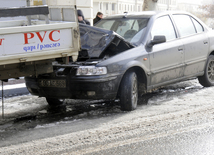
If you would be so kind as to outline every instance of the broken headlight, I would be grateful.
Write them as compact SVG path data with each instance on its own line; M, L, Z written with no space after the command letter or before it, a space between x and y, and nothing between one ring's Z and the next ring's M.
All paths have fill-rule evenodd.
M80 76L81 75L102 75L107 74L107 68L106 67L102 67L88 66L80 66L77 70L77 71L76 75Z

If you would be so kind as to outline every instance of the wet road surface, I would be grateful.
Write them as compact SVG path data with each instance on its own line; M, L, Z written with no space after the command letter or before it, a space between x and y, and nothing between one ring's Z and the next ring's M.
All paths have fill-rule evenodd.
M30 154L36 149L40 149L44 147L49 148L46 152L38 152L38 154L50 153L61 154L65 153L74 154L166 154L204 154L209 154L213 152L214 144L213 135L214 128L213 120L214 108L212 95L210 93L214 88L204 88L195 80L193 80L168 86L148 94L143 95L136 111L130 112L125 112L121 111L118 102L102 101L66 100L65 104L55 108L51 108L46 104L44 99L38 100L44 104L38 109L17 114L8 115L8 117L0 122L0 152L4 150L3 154L12 153L20 145L24 148L14 153L25 153ZM30 147L33 140L34 149L29 150L24 147ZM30 101L36 99L31 96L26 96ZM14 147L6 147L14 144Z

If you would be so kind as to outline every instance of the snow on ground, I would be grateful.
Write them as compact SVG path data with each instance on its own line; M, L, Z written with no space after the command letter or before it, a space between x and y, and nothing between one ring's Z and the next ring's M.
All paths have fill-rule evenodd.
M30 112L35 112L47 106L47 102L46 102L45 98L40 98L36 96L33 96L29 94L28 95L24 95L7 98L4 98L4 103L3 108L4 106L4 112L5 118L15 117L26 115ZM26 86L24 82L24 78L22 76L19 80L13 79L9 79L9 81L3 83L3 90L7 91L16 89L18 90L22 88L25 88ZM0 119L2 116L2 99L0 102ZM2 86L0 86L0 90L2 90Z
M13 89L22 88L26 87L25 83L23 83L19 84L9 85L3 86L3 90Z
M47 103L45 99L46 98L40 98L36 96L33 96L29 94L30 95L26 95L15 97L9 98L4 100L4 112L5 118L8 118L13 117L13 118L29 114L29 112L31 113L36 112L45 108L46 106L47 108ZM1 101L0 110L1 108L0 114L0 118L2 115L2 103Z
M163 136L167 136L184 132L196 131L200 128L205 129L210 126L214 126L213 117L214 110L213 99L214 101L213 93L214 87L204 88L195 80L187 81L168 86L149 98L147 105L143 106L138 106L137 110L130 112L124 112L122 115L111 117L111 121L107 121L100 123L97 127L54 137L37 140L22 144L0 148L0 152L7 154L32 154L36 152L39 154L50 154L70 152L74 154L94 153L96 151L105 150L107 146L109 149L132 143L151 140L149 139L159 138ZM28 104L32 101L32 108L38 104L44 105L44 99L38 100L34 100L37 99L29 95L15 99L7 99L6 110L8 109L11 102L19 103L20 109L23 109L23 105ZM50 124L46 126L37 126L37 130L43 127L49 127L57 125L57 123L53 124ZM28 100L26 103L25 99ZM20 102L23 101L23 104ZM83 119L82 123L84 123Z
M208 103L212 101L212 94L209 92L213 92L214 87L201 89L204 88L199 84L197 80L189 80L191 81L187 81L170 85L165 88L160 92L158 89L159 93L157 95L153 95L147 102L147 106L156 105L170 104L168 105L177 103L178 105L183 104L187 104L187 109L189 106L188 104L192 103L193 100L197 100L197 102L194 102L195 107L198 103L198 105ZM19 97L6 98L4 101L4 113L5 117L9 117L13 115L15 116L26 115L30 112L32 113L44 109L48 105L44 97L40 98L39 97L28 94L29 95L17 96ZM22 83L20 84L8 85L4 88L9 89L22 87L26 84ZM187 92L194 90L198 90L198 91L194 93L190 93L184 94ZM0 106L0 118L2 114L2 103ZM207 98L209 98L209 102L208 100ZM177 108L179 109L179 105Z

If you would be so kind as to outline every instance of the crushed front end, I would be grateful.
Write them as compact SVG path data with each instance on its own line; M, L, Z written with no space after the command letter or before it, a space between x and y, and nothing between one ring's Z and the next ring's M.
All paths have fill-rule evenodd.
M80 25L81 39L81 49L77 62L72 62L67 65L62 65L57 63L53 65L54 73L39 75L38 78L32 77L25 77L26 85L28 89L31 94L43 97L52 98L57 98L64 99L62 98L79 99L114 99L116 98L122 76L122 72L108 72L110 66L99 66L99 63L111 57L134 47L134 46L127 42L121 37L112 31L110 31L98 28L85 25Z
M44 97L55 98L60 98L81 99L113 99L115 98L117 94L117 90L119 86L119 82L121 78L121 75L117 74L94 75L92 76L79 76L77 75L79 66L77 65L70 65L67 67L63 68L59 68L55 66L54 73L41 75L37 78L27 77L25 77L26 85L28 89L31 94Z

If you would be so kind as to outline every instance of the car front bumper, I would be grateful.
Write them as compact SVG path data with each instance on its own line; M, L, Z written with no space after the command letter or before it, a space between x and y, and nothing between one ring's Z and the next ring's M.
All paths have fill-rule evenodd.
M43 97L55 98L59 98L80 99L115 99L117 96L117 94L122 76L121 74L111 74L113 75L97 76L87 76L83 77L77 76L55 77L56 78L50 77L44 77L36 78L26 77L25 79L26 85L28 89L31 94ZM61 81L65 81L63 85L57 84L59 85L55 86L49 84L54 81L55 84L57 80L62 84L63 82ZM42 84L45 83L47 84Z

